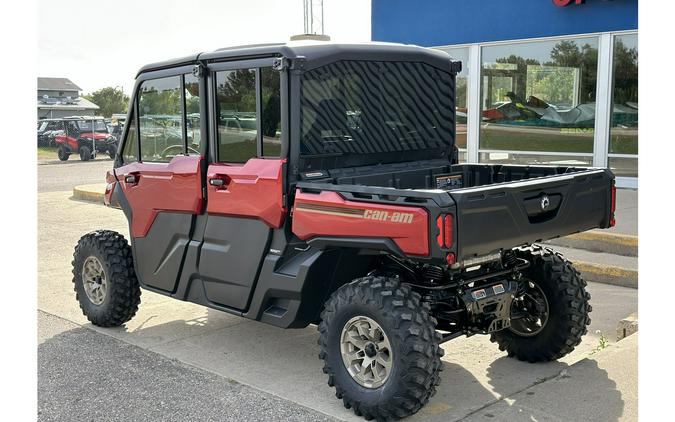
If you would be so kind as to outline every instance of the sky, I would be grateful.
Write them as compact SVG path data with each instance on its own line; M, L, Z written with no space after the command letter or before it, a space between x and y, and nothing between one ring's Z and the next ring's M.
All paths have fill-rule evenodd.
M291 35L303 33L303 0L134 0L38 0L38 77L66 77L79 86L85 94L107 86L122 87L127 94L131 93L136 72L145 64L235 45L288 41ZM333 41L354 42L370 41L371 37L371 11L370 0L324 0L324 29Z

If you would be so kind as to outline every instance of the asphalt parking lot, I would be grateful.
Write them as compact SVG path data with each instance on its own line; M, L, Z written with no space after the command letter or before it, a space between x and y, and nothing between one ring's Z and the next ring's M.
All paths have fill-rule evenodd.
M128 227L121 211L70 199L72 185L102 182L111 161L101 160L87 163L44 164L38 165L38 252L39 366L39 404L41 420L125 420L154 419L164 420L209 419L211 415L220 420L363 420L344 408L328 386L318 358L317 333L314 326L297 330L283 330L144 291L140 308L135 318L123 327L104 329L88 324L75 301L70 264L73 248L80 236L92 230L103 228L116 230L128 237ZM444 369L438 394L410 421L501 420L542 420L538 411L519 406L527 397L531 388L560 379L560 373L574 373L570 366L589 358L599 344L600 330L611 341L618 320L637 310L637 290L595 283L589 285L593 305L592 324L583 342L574 352L558 362L532 365L510 359L484 336L458 339L445 344ZM598 420L616 421L626 417L622 395L606 370L590 365L593 379L606 389ZM574 398L561 395L557 403L574 406ZM496 413L488 410L496 406L507 406ZM554 414L543 420L560 420ZM106 397L104 404L93 397ZM177 407L186 409L184 413L177 413ZM148 400L139 400L134 391Z

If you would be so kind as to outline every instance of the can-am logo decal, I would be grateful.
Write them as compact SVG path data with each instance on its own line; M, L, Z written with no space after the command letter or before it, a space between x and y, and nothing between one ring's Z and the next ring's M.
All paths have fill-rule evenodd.
M364 218L368 219L398 223L404 223L408 224L412 223L413 219L413 214L409 213L396 212L390 213L387 211L369 210L365 210L364 214Z
M382 210L369 210L332 206L328 205L300 203L295 206L296 211L300 211L318 213L346 217L359 218L393 223L410 224L413 222L414 214L402 212L393 212Z

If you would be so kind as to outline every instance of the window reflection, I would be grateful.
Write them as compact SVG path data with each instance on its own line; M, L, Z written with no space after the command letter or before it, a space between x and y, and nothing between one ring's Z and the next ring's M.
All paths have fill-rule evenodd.
M238 69L218 72L216 76L217 90L218 130L218 159L222 162L242 163L257 155L257 125L256 102L256 91L255 87L256 77L254 69Z
M489 46L482 49L482 76L480 150L500 150L516 152L492 161L489 154L480 156L488 161L511 162L530 162L530 156L516 153L520 151L528 151L566 153L592 153L595 123L597 71L598 38L588 38ZM545 154L536 157L543 162L561 161L548 159ZM580 163L587 160L572 159Z
M610 156L609 164L616 175L638 177L638 164L637 159L638 147L638 34L617 35L614 40L613 65L613 102L609 149ZM629 157L612 157L611 154L629 155Z
M184 153L182 118L182 101L180 76L170 77L145 81L141 86L139 106L141 155L142 161L151 161L168 162L176 155Z
M467 147L467 124L468 102L467 98L469 77L469 47L463 47L461 48L442 48L440 49L448 53L453 60L462 62L462 71L456 75L456 98L455 102L456 110L456 144L460 151L459 157L461 162L466 162L466 155L465 151Z

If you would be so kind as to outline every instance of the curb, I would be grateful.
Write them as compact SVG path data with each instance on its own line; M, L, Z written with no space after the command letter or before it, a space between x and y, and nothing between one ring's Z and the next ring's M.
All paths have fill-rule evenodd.
M549 240L543 243L559 246L613 254L634 257L638 257L638 237L630 235L611 233L595 230L574 234L572 235Z
M617 325L617 342L629 336L638 332L638 313L634 312L625 318L619 321Z
M75 186L73 189L73 194L72 199L80 200L94 203L103 204L105 188L107 184L91 184L89 185L85 185Z
M585 280L588 281L601 283L636 289L638 288L638 271L630 269L615 267L580 261L573 261L574 267L581 272Z

